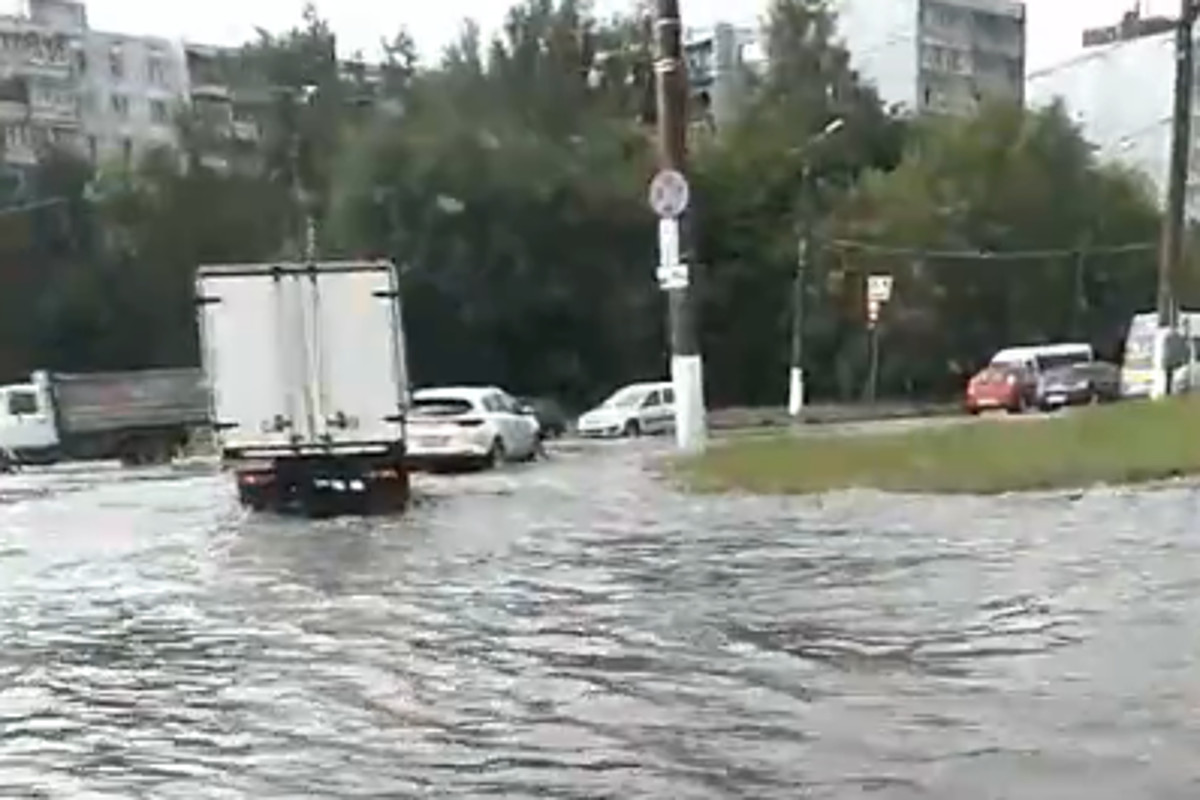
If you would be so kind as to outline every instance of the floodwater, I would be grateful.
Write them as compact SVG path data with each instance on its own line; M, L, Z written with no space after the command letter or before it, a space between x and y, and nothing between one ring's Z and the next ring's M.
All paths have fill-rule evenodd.
M1117 800L1200 797L1200 541L1195 524L1200 495L1188 485L1149 491L1099 491L1074 497L903 499L856 493L818 500L681 497L654 480L645 469L648 445L590 447L496 474L423 480L423 502L404 520L309 523L243 516L226 479L205 469L147 472L74 468L0 478L0 798L386 798L425 797L587 798L988 798Z

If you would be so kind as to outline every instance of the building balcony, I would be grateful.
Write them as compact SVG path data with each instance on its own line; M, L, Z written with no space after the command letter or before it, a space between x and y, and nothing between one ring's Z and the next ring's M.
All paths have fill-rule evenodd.
M258 124L252 121L242 120L233 120L231 128L232 137L237 140L249 142L257 142L261 137L261 132Z
M192 86L190 92L193 99L201 100L227 102L231 100L231 93L229 88L226 84L210 83L199 83Z
M44 106L32 105L27 107L28 119L36 123L57 126L76 127L80 126L80 116L77 109L73 106Z
M5 146L3 153L3 163L25 166L34 166L38 164L38 153L34 147L27 145L19 145L15 146Z
M970 47L974 51L1016 59L1023 58L1026 52L1026 47L1024 39L1004 38L977 35L970 38Z
M30 114L30 108L26 103L14 100L0 100L0 123L5 123L26 120Z
M72 63L66 60L51 60L29 59L22 60L14 65L16 71L27 76L57 79L69 79L73 73Z

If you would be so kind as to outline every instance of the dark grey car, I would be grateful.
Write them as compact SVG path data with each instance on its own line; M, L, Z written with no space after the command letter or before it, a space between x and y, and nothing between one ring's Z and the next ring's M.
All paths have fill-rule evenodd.
M1120 398L1120 370L1117 365L1097 360L1087 362L1049 363L1040 369L1035 403L1043 409L1047 409L1098 402L1110 402Z

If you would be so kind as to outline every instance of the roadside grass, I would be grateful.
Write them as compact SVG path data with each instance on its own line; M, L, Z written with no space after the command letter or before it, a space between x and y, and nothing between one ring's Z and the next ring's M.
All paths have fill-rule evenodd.
M705 493L738 491L762 494L810 494L850 488L867 488L903 493L989 494L1149 482L1200 473L1200 398L1191 396L1159 402L1138 401L1075 410L1038 419L983 419L958 424L896 432L814 436L783 432L773 436L735 439L713 444L704 455L671 460L669 474L687 490Z

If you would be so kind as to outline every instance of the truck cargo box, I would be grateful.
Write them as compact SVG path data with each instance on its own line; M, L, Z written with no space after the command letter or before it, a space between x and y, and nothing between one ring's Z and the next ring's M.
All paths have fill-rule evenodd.
M389 262L320 262L313 264L256 264L201 267L197 282L203 360L213 394L214 423L226 453L343 453L402 450L408 389L404 340L396 272Z
M128 431L185 426L202 426L209 418L210 400L202 370L194 368L80 374L54 373L49 374L49 384L55 403L59 429L64 436L79 435L120 430Z

